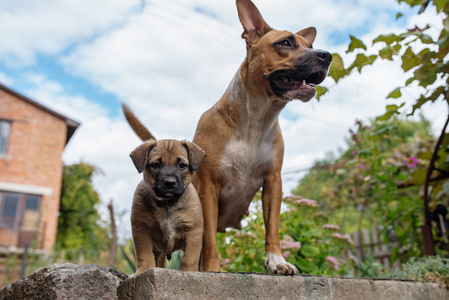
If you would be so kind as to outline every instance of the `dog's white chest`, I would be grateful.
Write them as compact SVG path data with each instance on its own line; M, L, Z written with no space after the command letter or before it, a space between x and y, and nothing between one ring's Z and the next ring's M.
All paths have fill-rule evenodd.
M249 143L244 140L232 139L227 145L221 162L222 174L225 183L220 194L220 210L218 222L218 227L221 232L227 227L234 227L239 228L240 222L256 192L262 187L264 175L272 163L274 155L273 144L273 140L263 140L256 143Z
M168 254L171 254L173 251L177 236L179 235L177 228L173 225L173 220L170 218L164 218L160 223L160 224L162 235L163 251Z

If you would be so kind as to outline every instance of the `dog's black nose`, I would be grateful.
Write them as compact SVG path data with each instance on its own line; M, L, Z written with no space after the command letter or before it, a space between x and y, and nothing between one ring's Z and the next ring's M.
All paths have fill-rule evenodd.
M332 60L332 54L326 51L322 50L316 50L315 53L318 58L324 63L326 63L330 64L330 63Z
M168 189L173 189L176 185L176 179L172 178L169 178L164 180L164 186Z

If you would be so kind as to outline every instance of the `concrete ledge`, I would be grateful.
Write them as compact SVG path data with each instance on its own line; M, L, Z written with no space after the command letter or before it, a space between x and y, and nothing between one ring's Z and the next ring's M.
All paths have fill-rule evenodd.
M328 300L357 300L361 299L368 300L402 300L425 299L432 300L449 299L449 290L440 287L436 284L410 281L374 279L331 278L302 275L292 276L280 276L264 274L193 272L184 272L166 269L152 268L136 276L124 280L118 288L117 295L119 300L142 299L281 299Z

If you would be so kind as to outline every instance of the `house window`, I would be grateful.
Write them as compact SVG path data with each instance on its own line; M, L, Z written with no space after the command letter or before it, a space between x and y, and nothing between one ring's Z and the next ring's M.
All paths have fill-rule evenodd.
M38 226L40 211L41 196L6 192L0 192L0 228L17 229L25 231L37 231Z
M7 154L9 139L10 138L11 124L9 121L3 120L0 119L0 155L5 155Z

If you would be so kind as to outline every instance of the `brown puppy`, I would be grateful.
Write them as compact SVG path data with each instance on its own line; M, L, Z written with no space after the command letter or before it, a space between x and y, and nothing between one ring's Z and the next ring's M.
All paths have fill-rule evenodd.
M133 240L137 258L137 275L150 267L164 267L165 256L169 258L174 251L181 249L185 252L181 262L181 270L188 271L198 271L202 243L203 227L203 219L201 205L197 192L192 183L194 171L198 169L205 157L205 152L195 144L183 141L169 140L150 140L135 149L130 155L137 170L144 173L144 180L139 183L134 195L131 217Z
M240 228L240 222L247 211L252 198L259 189L263 189L262 196L264 220L266 228L265 251L266 249L265 263L270 273L293 274L298 272L294 266L286 262L281 253L279 238L279 224L282 195L281 173L284 151L284 143L278 121L278 115L288 102L296 98L307 103L315 94L315 85L321 83L326 76L332 57L328 51L311 49L317 30L311 26L296 33L274 30L264 20L255 5L249 0L237 0L238 15L244 29L242 37L246 42L247 55L222 98L210 109L203 114L198 124L193 141L207 152L208 156L202 167L195 175L194 182L202 203L204 222L203 251L203 266L205 271L220 271L218 251L216 245L216 231L222 232L228 227ZM141 139L151 135L135 118L130 112L125 110L129 122Z

